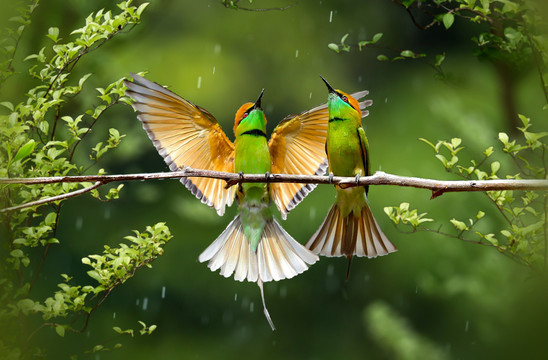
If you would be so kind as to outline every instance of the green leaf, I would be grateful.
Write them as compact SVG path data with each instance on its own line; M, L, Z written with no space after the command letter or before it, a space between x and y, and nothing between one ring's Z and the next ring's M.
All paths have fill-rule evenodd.
M415 57L415 53L413 51L409 50L404 50L399 54L404 57L408 57L412 58Z
M11 111L15 110L14 109L14 107L12 103L10 102L4 101L6 102L0 102L0 106L1 106L5 107Z
M374 35L371 41L372 44L375 44L376 43L382 38L383 34L384 33L378 33Z
M508 144L509 138L507 134L503 132L500 132L498 137L501 142L505 145L507 145Z
M386 55L380 54L382 55L378 55L377 58L378 61L389 61L389 59Z
M493 175L497 173L500 168L500 162L496 161L494 161L491 165L491 172Z
M454 225L454 226L456 229L460 231L464 231L469 229L464 222L456 220L454 218L449 221Z
M14 249L16 250L12 250L10 253L11 256L16 258L20 258L24 256L24 252L20 249Z
M51 27L48 29L48 33L46 36L52 40L52 41L57 42L58 40L59 33L59 29L56 27Z
M64 337L65 333L65 327L61 325L57 325L55 329L58 335L62 337Z
M446 13L445 15L444 13L442 20L444 25L446 29L449 29L452 25L454 21L454 15L451 13Z
M19 149L13 160L13 162L15 162L23 159L29 155L34 151L36 144L34 140L30 140L24 145Z
M338 45L334 43L330 43L329 45L328 43L328 48L331 50L336 51L334 52L340 53L339 47Z
M100 276L98 272L94 270L91 270L87 272L88 276L96 280L100 283L104 282L103 281L102 277Z
M437 54L435 57L435 64L433 64L437 67L441 66L442 63L445 59L445 53L441 53L443 54Z

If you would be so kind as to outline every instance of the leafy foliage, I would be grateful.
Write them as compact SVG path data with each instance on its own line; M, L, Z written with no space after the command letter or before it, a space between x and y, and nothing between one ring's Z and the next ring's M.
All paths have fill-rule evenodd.
M547 66L548 62L547 41L545 36L541 35L540 28L546 25L534 0L436 0L432 1L402 0L396 0L395 3L400 5L409 15L414 25L421 30L427 30L437 26L441 26L448 31L460 21L466 20L476 34L471 39L476 45L475 55L481 58L487 59L498 65L511 65L514 69L519 69L532 62L536 65L548 107L548 87L546 81L548 77ZM431 56L423 52L407 49L398 49L383 47L378 43L383 34L378 33L370 40L361 40L356 44L359 51L370 48L384 49L396 54L388 56L383 53L376 56L378 61L394 61L410 59L417 59L431 66L439 76L446 77L441 65L446 57L445 52ZM340 44L330 43L328 47L338 53L343 52L349 52L352 46L344 43L350 34L346 33L341 39ZM424 25L419 24L418 17L430 19L430 22ZM480 27L472 27L477 24L484 25ZM482 31L486 26L489 31Z
M409 203L403 203L396 207L385 207L385 212L396 225L400 223L411 225L411 231L430 231L467 241L494 247L501 252L530 267L540 269L546 266L546 245L548 221L546 214L548 195L532 191L489 191L484 194L496 208L495 213L489 209L478 210L476 214L465 220L454 219L448 220L454 229L453 233L441 232L441 226L436 229L425 227L423 223L434 220L426 217L426 212L419 215L417 209L409 210ZM517 180L525 178L546 179L548 166L545 156L548 146L545 140L548 133L544 132L532 133L530 120L524 116L519 115L524 127L518 128L522 135L522 143L510 139L508 134L501 132L499 136L502 152L510 156L518 172L507 176L504 178ZM470 165L465 165L458 156L463 149L461 138L454 138L449 141L441 140L434 144L424 139L420 139L433 149L437 158L448 172L468 180L479 180L500 179L501 161L491 160L496 154L493 146L486 147L481 160L470 160ZM486 217L487 212L491 216L501 215L506 225L502 230L491 229L491 232L477 230L478 223Z
M109 108L117 104L130 102L125 96L124 78L98 89L98 104L85 108L80 115L73 115L73 109L82 106L76 96L82 92L91 74L76 77L73 72L80 60L120 33L128 31L140 21L140 17L147 5L133 6L129 0L117 4L118 12L100 10L87 16L84 26L71 31L68 40L61 39L61 29L50 27L46 35L51 44L24 58L25 63L31 63L27 74L39 84L26 91L26 99L14 103L7 101L1 102L0 129L0 177L8 178L89 174L90 170L111 150L117 148L125 135L115 128L110 128L106 137L91 132L95 124L102 119ZM163 247L171 237L169 229L162 223L147 227L145 232L126 237L129 244L123 243L113 248L106 246L102 255L90 255L82 259L83 263L92 267L88 274L98 285L73 285L71 276L60 274L64 280L53 294L42 301L34 298L32 292L51 246L67 240L56 237L63 201L16 210L8 208L40 199L50 198L92 187L89 183L57 183L44 185L0 185L2 205L5 210L1 212L2 232L7 241L1 242L0 301L0 352L13 359L33 357L42 351L33 347L32 341L39 330L51 327L61 337L68 331L81 333L86 327L90 316L114 289L135 275L137 270L147 266L163 252ZM17 29L6 29L7 36L3 49L5 58L0 65L0 79L2 86L17 72L15 67L24 65L14 62L17 45L25 27L31 25L31 15L39 2L31 0L27 6L18 10L20 16L11 20L17 24ZM117 199L122 185L108 189L105 200ZM76 162L78 152L87 154L88 162ZM150 334L156 327L143 325L142 334ZM98 345L89 352L103 351L108 348ZM38 314L43 321L33 329ZM100 199L99 191L93 190L91 195ZM104 169L98 169L96 174L105 174ZM84 324L78 324L78 320L84 318Z

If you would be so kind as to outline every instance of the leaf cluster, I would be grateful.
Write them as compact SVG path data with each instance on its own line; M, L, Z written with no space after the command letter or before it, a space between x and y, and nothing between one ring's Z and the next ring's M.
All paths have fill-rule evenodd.
M26 76L15 68L29 64L27 77L34 79L35 86L28 89L24 99L0 102L0 178L77 175L87 174L112 150L117 148L125 136L112 126L106 134L94 134L93 130L98 121L102 121L107 110L117 104L131 102L125 95L124 78L97 89L97 103L83 108L79 114L74 112L74 108L82 108L78 95L84 91L91 74L75 75L76 65L85 57L119 34L130 30L138 23L147 3L135 7L130 1L118 2L116 11L99 10L86 18L83 26L67 33L56 27L50 27L45 35L51 43L35 53L24 56L23 64L15 61L16 45L22 37L24 28L30 26L38 1L31 1L18 10L19 16L10 20L18 27L3 31L9 35L3 43L3 54L7 59L0 63L0 84L4 87L11 76ZM137 232L125 238L128 242L111 248L106 245L102 255L89 255L81 261L92 268L87 275L98 281L97 285L72 284L72 277L61 273L64 281L58 285L58 290L43 300L35 298L32 290L40 279L39 275L51 246L67 240L57 237L62 211L63 200L15 211L0 212L2 231L6 240L0 244L0 321L0 352L8 354L14 359L31 357L43 352L31 346L35 335L45 328L54 328L58 335L64 336L66 331L79 332L86 328L89 318L114 288L122 284L163 253L163 247L171 237L168 227L162 223L147 227L144 233ZM7 208L46 198L53 198L93 185L89 183L60 183L40 185L0 185L1 208ZM104 197L106 201L118 198L122 185L108 189ZM141 333L151 333L155 328L145 326ZM105 351L105 346L99 345L90 351ZM102 196L96 189L91 194L99 200ZM38 316L42 319L38 326L33 328ZM94 173L105 174L105 170L99 169Z
M435 220L426 217L426 213L419 214L417 209L410 210L408 203L385 208L385 212L394 224L407 224L411 226L411 232L428 231L470 242L478 243L493 247L521 263L535 269L540 269L546 267L546 245L548 221L546 213L548 195L532 191L489 191L484 193L492 205L492 208L477 210L475 215L466 220L450 219L449 221L455 232L442 232L443 221L438 228L426 228L423 223ZM497 154L493 146L487 147L483 153L483 158L479 160L472 159L468 165L458 156L463 149L461 138L437 141L435 144L425 139L420 139L432 148L436 157L447 171L466 180L484 180L505 178L510 179L521 179L525 178L546 179L548 166L545 156L548 146L545 140L548 133L542 132L532 132L530 119L520 115L523 126L518 129L522 136L522 141L510 140L508 133L499 133L500 148L499 152L510 157L517 173L501 175L501 161L491 159ZM478 225L487 213L492 217L497 215L502 218L505 225L502 230L478 231Z

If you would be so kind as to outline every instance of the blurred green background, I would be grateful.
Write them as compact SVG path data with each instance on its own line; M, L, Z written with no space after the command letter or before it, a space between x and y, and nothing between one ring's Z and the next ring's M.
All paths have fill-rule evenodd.
M257 285L224 278L197 261L198 255L220 234L235 214L234 206L222 218L198 201L176 180L125 183L120 200L107 203L99 202L87 195L67 201L62 211L58 236L63 245L52 248L42 273L40 290L45 298L54 292L60 273L75 275L77 282L90 282L80 258L103 251L103 244L116 245L133 230L166 220L174 237L151 269L142 271L114 292L93 316L84 335L67 334L63 340L52 330L43 331L37 339L48 351L48 358L61 358L116 337L112 327L138 328L137 320L159 326L151 336L113 340L125 344L119 351L89 355L97 359L237 359L241 358L286 359L429 359L540 358L546 351L547 290L545 275L535 274L492 248L426 233L404 234L398 231L384 214L383 208L405 202L445 221L443 230L452 231L448 220L472 218L480 209L491 212L484 226L498 233L501 223L492 204L480 193L454 193L430 200L430 191L386 186L372 186L369 197L375 217L399 251L385 258L353 260L350 279L345 282L346 259L324 259L294 279L264 285L266 301L277 330L272 333L263 315ZM500 149L497 133L509 130L501 107L499 79L492 65L473 56L472 34L483 30L457 19L450 32L440 28L418 31L402 8L387 0L363 2L331 0L301 2L286 11L249 12L225 9L219 1L152 1L147 8L138 27L114 39L78 64L77 73L94 73L80 101L90 103L97 102L94 89L133 72L148 71L147 77L212 112L232 140L233 114L242 103L254 100L261 89L266 89L263 101L270 131L286 115L302 111L326 101L327 92L318 75L322 74L334 87L350 92L369 89L373 105L364 123L370 141L372 169L402 175L452 180L419 137L433 140L463 137L464 157L477 157L490 144ZM98 164L111 174L168 171L128 105L112 108L93 131L105 135L111 126L126 134L120 147ZM60 27L60 37L68 39L70 30L81 26L86 15L101 8L114 9L113 1L53 0L42 2L33 15L33 24L20 43L19 56L39 50L47 41L44 36L50 26ZM433 69L421 62L406 61L389 63L377 62L378 49L337 54L326 47L348 33L349 45L380 32L384 33L383 44L402 50L407 48L432 54L447 52L444 68L451 76L452 82L437 81ZM299 241L304 244L320 224L335 197L333 187L321 185L290 214L282 226ZM547 129L538 76L531 65L519 71L515 92L517 110L532 119L535 130ZM3 95L20 102L27 85L15 76L9 80L13 93ZM254 7L286 6L290 1L254 1ZM502 173L516 172L509 161L503 159Z

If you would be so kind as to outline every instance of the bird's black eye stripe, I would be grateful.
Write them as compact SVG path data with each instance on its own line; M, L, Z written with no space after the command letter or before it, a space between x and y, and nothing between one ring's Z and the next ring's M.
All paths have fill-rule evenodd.
M242 117L242 119L246 118L249 114L254 108L254 105L252 106L244 112L244 113Z
M336 92L337 94L341 99L342 100L356 110L357 110L350 102L347 96L344 94L338 91Z

